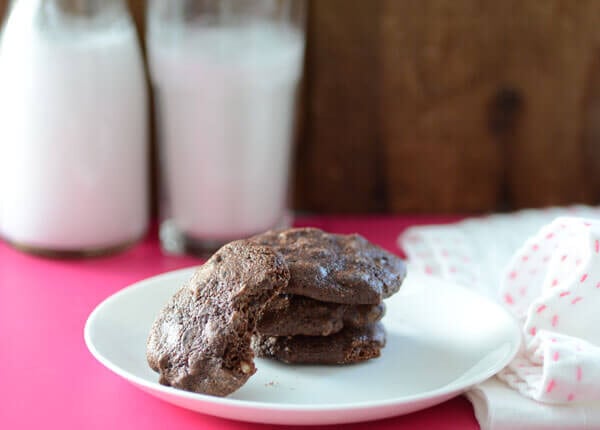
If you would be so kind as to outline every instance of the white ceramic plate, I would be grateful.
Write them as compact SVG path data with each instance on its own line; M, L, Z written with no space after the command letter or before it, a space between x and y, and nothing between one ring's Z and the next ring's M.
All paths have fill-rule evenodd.
M166 401L192 410L221 417L252 422L282 424L325 424L358 422L404 414L431 406L454 396L495 374L509 362L518 350L520 339L519 329L507 313L497 305L459 286L432 277L409 274L400 292L387 301L387 312L383 321L387 330L387 343L380 358L361 364L346 366L293 366L260 359L256 360L258 371L241 389L225 399L187 392L158 384L157 375L148 367L145 357L145 345L147 334L158 311L171 295L192 273L190 269L168 273L139 282L106 299L89 316L85 329L85 341L92 354L106 367L145 391Z

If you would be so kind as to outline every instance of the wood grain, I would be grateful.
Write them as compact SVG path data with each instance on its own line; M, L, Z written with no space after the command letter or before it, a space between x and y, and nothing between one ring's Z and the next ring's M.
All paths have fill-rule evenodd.
M338 0L320 1L311 1L308 25L308 35L304 140L299 144L297 169L297 203L299 207L317 211L353 212L385 209L386 200L382 189L383 183L378 124L378 103L379 87L376 76L379 63L377 46L379 37L378 31L379 3L356 0Z
M599 195L596 171L600 162L599 112L600 86L599 70L600 1L512 1L431 0L423 2L384 0L382 9L381 54L381 113L382 143L386 149L389 205L393 211L477 211L573 203L597 203Z
M497 90L498 72L504 53L498 50L501 34L493 25L496 10L477 1L432 1L422 2L385 0L383 4L380 45L382 66L380 78L382 84L380 120L385 157L391 211L478 211L493 208L499 200L502 184L502 160L499 134L489 132L489 105Z

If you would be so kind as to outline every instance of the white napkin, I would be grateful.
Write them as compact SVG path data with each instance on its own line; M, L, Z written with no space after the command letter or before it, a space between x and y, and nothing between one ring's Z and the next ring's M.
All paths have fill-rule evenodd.
M468 393L481 427L486 429L523 428L600 428L600 230L600 209L579 206L563 209L528 210L508 215L494 215L445 226L416 227L407 230L400 238L400 244L407 254L413 270L418 270L463 284L503 303L523 325L524 347L515 360L497 376L521 394L494 379L485 382ZM548 406L522 396L550 403L563 403L563 406ZM584 217L588 219L570 218L554 219L566 215ZM525 240L537 232L536 237Z
M575 430L600 429L600 404L596 403L587 404L553 405L541 403L525 397L518 392L509 388L496 378L492 378L487 381L471 389L466 395L473 405L476 417L483 430L544 430L548 429Z

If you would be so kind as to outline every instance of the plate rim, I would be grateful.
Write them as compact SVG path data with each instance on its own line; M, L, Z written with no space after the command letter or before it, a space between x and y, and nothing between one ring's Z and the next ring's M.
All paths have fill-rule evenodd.
M468 294L486 302L495 307L505 315L510 324L514 339L508 342L512 347L505 357L485 372L479 373L455 385L453 381L438 388L407 396L402 396L380 400L365 401L346 403L305 404L301 403L275 403L214 396L200 393L191 392L163 385L138 376L122 368L104 356L96 347L91 338L91 328L105 307L125 295L130 294L135 290L142 289L148 284L168 278L190 276L199 265L195 265L154 275L132 283L110 295L97 304L86 320L83 332L84 341L88 350L95 359L107 369L143 390L150 393L157 391L165 395L179 397L188 400L225 406L240 408L247 410L268 410L282 412L342 412L348 410L354 411L408 405L418 402L423 402L436 398L447 398L463 393L471 387L488 379L499 372L503 368L517 355L521 345L521 330L516 322L508 312L497 303L455 282L446 280L440 277L430 275L412 274L410 276L448 283ZM460 375L456 380L461 380Z

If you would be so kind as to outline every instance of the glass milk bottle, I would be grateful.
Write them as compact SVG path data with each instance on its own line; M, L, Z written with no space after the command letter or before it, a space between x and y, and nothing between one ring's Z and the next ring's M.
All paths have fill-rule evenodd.
M96 255L122 249L143 236L148 223L148 192L147 99L143 62L135 29L123 0L17 0L12 2L3 27L0 49L0 182L0 233L5 240L22 250L54 256Z
M304 44L304 0L150 0L147 18L147 50L157 109L158 140L161 163L161 241L164 249L170 252L206 253L228 241L290 224L291 218L288 210L290 167L297 95L303 67Z

